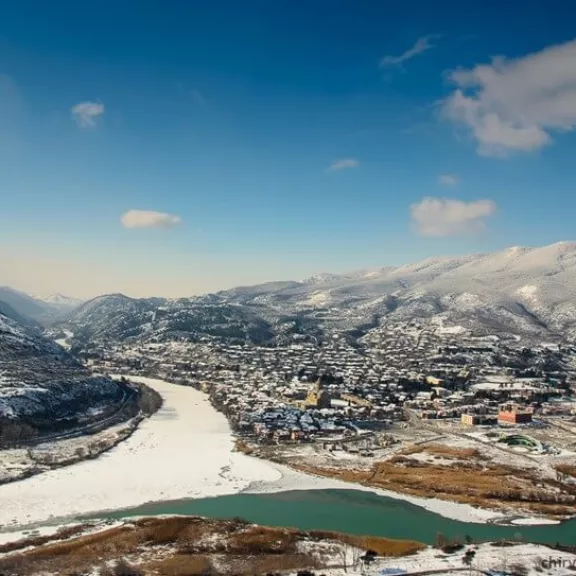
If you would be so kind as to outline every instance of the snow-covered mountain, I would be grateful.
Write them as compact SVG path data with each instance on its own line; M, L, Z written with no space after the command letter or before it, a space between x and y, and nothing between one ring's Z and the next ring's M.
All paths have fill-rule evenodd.
M71 297L59 293L55 293L43 298L37 298L46 303L64 310L70 311L70 310L79 306L83 303L83 300L77 298Z
M0 315L0 446L25 436L44 436L74 428L80 422L90 422L91 414L105 411L123 401L126 393L122 385L108 378L92 376L76 359L55 343L47 339L32 325L24 325L15 320L17 313L7 305L3 305Z
M154 340L189 338L197 340L203 338L224 338L242 341L247 340L261 342L271 340L274 335L267 321L248 307L227 303L221 299L213 296L172 300L158 298L142 299L135 299L119 294L113 294L98 297L85 303L71 313L61 325L68 328L74 333L74 343L87 343L95 341L125 340L140 338Z
M345 274L321 274L302 282L277 282L238 288L200 297L172 301L161 299L136 300L120 295L103 296L83 304L66 319L71 330L88 339L169 338L186 336L191 338L214 337L267 341L296 335L317 336L333 328L362 333L384 324L416 320L444 326L462 326L479 333L518 335L523 337L574 340L576 336L576 243L563 242L539 248L514 247L500 252L451 257L431 258L415 264L397 267L388 267Z
M0 287L0 301L7 304L21 316L39 322L40 324L47 325L68 313L80 304L81 301L60 295L54 295L44 299L33 296L8 287Z
M31 319L36 320L40 319L46 316L50 309L49 305L26 294L8 287L0 287L0 300L8 305L21 316Z

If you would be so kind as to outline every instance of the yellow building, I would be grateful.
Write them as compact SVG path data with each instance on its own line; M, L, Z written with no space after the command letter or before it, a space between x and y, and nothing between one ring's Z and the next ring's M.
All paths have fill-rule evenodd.
M327 408L331 407L331 398L328 392L322 388L320 380L318 380L311 388L305 400L299 403L300 409L313 408Z
M478 415L472 414L462 414L461 417L461 421L462 425L469 426L474 426L479 424L480 422L480 418Z

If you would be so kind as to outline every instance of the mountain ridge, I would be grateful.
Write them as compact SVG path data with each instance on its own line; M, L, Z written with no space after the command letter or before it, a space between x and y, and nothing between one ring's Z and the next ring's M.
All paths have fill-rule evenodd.
M64 323L82 340L170 339L175 338L219 338L260 343L278 343L338 331L360 333L384 324L417 321L426 323L459 326L471 331L537 339L572 340L576 337L576 242L563 242L541 247L513 247L497 252L434 258L411 264L343 274L320 274L303 281L285 281L238 287L210 294L177 299L155 298L133 298L118 294L100 296L86 302L67 316Z

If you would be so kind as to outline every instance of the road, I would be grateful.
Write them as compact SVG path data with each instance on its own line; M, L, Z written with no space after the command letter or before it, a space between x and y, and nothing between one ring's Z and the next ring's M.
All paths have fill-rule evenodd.
M113 422L124 409L131 400L133 400L137 392L133 388L124 389L124 397L118 409L111 415L103 419L89 424L85 426L64 432L40 437L29 442L30 445L36 445L50 442L59 441L79 436L90 434L108 423L113 424Z
M477 443L485 448L488 446L507 454L512 454L517 457L522 457L533 463L539 463L539 460L535 457L523 453L510 450L500 445L496 442L487 443L479 439L464 433L450 430L443 430L436 426L431 424L425 424L423 420L416 415L412 410L406 409L404 411L407 416L410 423L422 429L434 432L437 434L442 433L443 437L453 436ZM431 438L417 443L423 444L431 441Z

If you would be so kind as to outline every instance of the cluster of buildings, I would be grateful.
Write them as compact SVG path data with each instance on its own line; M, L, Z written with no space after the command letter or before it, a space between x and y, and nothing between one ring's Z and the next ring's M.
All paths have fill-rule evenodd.
M323 343L304 342L271 347L221 342L141 342L93 348L86 358L97 370L152 376L196 387L208 393L214 405L227 415L234 428L240 433L252 436L263 442L281 442L330 441L353 442L414 416L421 419L452 419L468 427L480 425L528 425L539 415L572 417L576 412L576 349L549 347L524 348L515 343L504 343L493 337L476 338L450 333L436 333L410 323L402 329L396 325L387 333L379 332L354 343L337 332Z

